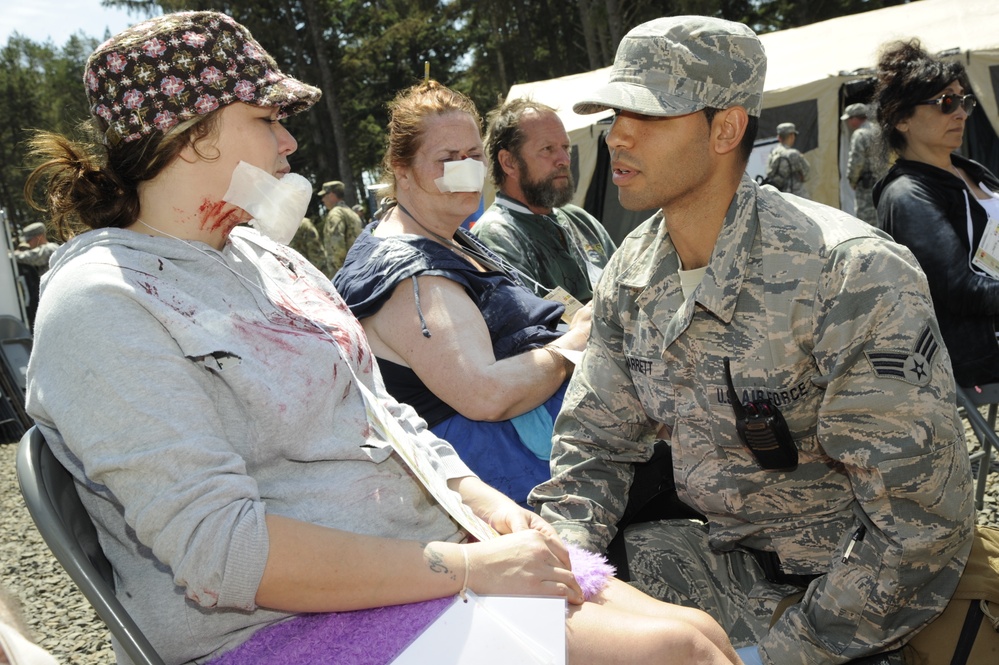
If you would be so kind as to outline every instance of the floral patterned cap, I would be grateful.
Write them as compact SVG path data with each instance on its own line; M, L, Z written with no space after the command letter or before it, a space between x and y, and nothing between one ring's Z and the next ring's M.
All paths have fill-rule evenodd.
M100 45L88 58L84 78L91 112L105 132L106 143L130 142L157 131L166 132L181 122L236 102L263 107L279 107L281 118L309 109L321 96L321 91L282 73L274 60L252 37L247 29L225 14L208 11L168 13L132 26Z

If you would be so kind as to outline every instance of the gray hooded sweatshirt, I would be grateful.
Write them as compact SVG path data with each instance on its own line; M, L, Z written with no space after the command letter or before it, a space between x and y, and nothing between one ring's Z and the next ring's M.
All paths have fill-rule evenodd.
M58 249L43 283L28 377L27 408L61 462L72 472L116 575L116 594L167 663L201 662L237 646L257 630L291 615L256 607L254 600L269 551L265 512L357 533L415 540L460 540L465 536L438 505L430 502L396 456L369 426L354 374L378 395L430 457L443 478L472 475L447 443L433 436L411 408L397 403L386 393L362 328L324 275L291 249L274 243L250 228L236 228L221 252L202 244L114 229L86 232ZM119 662L129 662L118 648Z

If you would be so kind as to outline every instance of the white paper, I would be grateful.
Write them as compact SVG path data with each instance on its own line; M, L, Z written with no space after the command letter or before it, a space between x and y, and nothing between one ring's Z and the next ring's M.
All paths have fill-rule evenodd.
M566 307L561 317L565 323L571 323L573 317L578 310L584 305L561 286L557 286L544 296L544 299L561 303Z
M564 598L497 596L480 596L468 591L468 602L456 601L408 647L393 661L393 665L517 665L566 665L565 639L566 604Z
M999 279L999 219L989 218L983 235L972 261L973 265L981 269L994 278Z

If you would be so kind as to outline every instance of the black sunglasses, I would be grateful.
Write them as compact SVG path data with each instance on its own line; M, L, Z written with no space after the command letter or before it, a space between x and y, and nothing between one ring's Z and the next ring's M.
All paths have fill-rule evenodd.
M917 105L938 105L942 114L950 114L957 110L959 106L963 108L966 113L970 114L977 105L977 100L973 94L962 95L950 94L945 94L938 98L917 103Z

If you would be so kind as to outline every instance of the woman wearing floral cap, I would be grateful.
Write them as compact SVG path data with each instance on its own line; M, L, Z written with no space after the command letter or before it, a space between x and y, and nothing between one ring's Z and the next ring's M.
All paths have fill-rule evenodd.
M245 28L220 13L165 14L118 34L90 55L85 81L98 138L90 145L43 133L33 140L34 155L44 160L30 177L27 192L44 183L53 225L67 241L57 252L43 286L29 374L28 409L60 462L70 470L115 572L117 596L167 663L343 662L363 644L366 662L388 662L459 593L562 596L571 603L566 623L571 662L634 662L667 652L684 662L728 663L736 658L723 632L706 614L660 603L603 576L597 563L581 585L570 569L569 553L549 525L478 480L445 442L431 435L412 410L387 396L363 332L327 279L284 243L295 232L312 191L288 166L297 143L279 121L316 103L320 91L283 74Z

